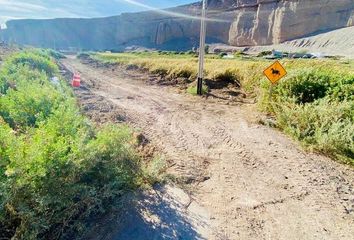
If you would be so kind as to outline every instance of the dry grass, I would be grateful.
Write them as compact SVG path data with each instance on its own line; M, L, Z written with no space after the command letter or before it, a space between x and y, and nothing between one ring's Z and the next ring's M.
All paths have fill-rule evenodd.
M101 61L119 63L126 65L133 65L146 70L152 73L159 74L171 79L179 77L187 78L192 81L197 78L198 60L197 56L189 54L172 54L150 53L141 52L143 53L99 53L92 56ZM263 70L273 62L271 61L259 58L237 56L233 59L223 59L215 55L207 55L205 65L205 77L212 80L217 80L221 78L226 74L241 83L242 87L249 92L258 91L261 85L270 85L263 74ZM300 70L314 65L318 68L326 69L330 68L335 71L354 72L354 62L350 61L339 61L327 59L321 60L315 60L300 59L296 60L281 60L286 68L290 76Z

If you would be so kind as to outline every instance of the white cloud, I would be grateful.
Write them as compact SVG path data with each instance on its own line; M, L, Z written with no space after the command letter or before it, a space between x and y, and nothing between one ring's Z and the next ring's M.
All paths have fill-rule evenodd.
M48 10L44 6L37 4L26 3L26 2L18 0L19 1L1 0L0 1L1 11L9 11L26 12L30 12Z
M0 0L0 16L7 16L9 17L0 17L0 24L3 24L7 20L11 19L36 18L44 19L45 18L80 17L99 17L117 15L123 12L132 12L150 9L145 6L157 6L158 8L162 8L193 1L195 0L140 0L136 1L118 0Z
M67 17L80 17L81 15L76 14L71 12L71 11L64 8L58 8L53 5L52 6L48 5L48 1L44 1L36 0L28 0L34 3L29 3L22 0L0 0L0 24L4 25L6 21L14 19L31 18L44 18ZM71 9L70 7L67 9Z

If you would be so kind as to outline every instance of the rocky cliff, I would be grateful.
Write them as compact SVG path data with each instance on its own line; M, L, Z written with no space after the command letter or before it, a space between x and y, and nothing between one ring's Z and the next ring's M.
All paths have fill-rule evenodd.
M124 14L112 17L91 19L64 19L42 20L15 20L7 22L7 29L0 32L0 40L3 39L8 42L14 42L22 44L63 49L71 48L90 49L115 49L119 50L131 45L141 45L147 47L165 48L169 49L174 48L178 49L185 48L189 48L198 43L200 20L193 18L185 18L178 16L171 16L161 13L147 11L147 12ZM212 14L224 21L210 22L208 29L208 41L227 42L229 35L229 30L233 17L232 13L221 13ZM198 16L200 13L199 7L195 4L185 6L168 10L175 13L193 16Z
M327 31L354 25L354 0L239 0L240 9L235 12L236 17L230 28L229 43L236 46L253 45L262 45L275 44L294 39Z
M200 3L197 3L170 9L167 11L192 16L191 18L186 18L179 15L168 15L151 11L121 15L113 17L90 19L65 19L43 20L14 20L7 23L7 29L0 32L0 38L8 42L15 42L21 44L62 49L72 48L89 49L93 50L112 49L120 50L132 45L138 45L163 49L187 49L198 44L200 22L195 17L200 15ZM237 46L262 45L277 43L335 29L354 25L354 0L208 0L209 10L208 17L212 19L208 22L207 29L208 35L206 39L210 42L217 42L226 43Z

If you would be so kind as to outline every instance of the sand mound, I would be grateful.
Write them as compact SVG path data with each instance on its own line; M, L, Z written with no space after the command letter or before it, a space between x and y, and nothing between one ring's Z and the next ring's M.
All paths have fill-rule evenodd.
M252 47L249 51L259 51L270 50L274 49L278 50L291 52L306 51L313 53L321 53L325 55L337 55L344 56L350 58L354 58L354 27L346 27L348 28L343 28L324 33L319 34L314 36L307 37L285 42L281 44L268 46Z

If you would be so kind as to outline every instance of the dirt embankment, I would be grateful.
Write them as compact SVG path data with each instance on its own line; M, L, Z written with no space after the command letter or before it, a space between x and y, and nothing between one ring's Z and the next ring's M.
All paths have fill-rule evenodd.
M87 114L98 121L110 119L116 121L124 121L136 128L141 130L150 142L167 161L169 167L167 172L174 175L184 183L191 195L186 194L177 188L172 190L167 187L150 194L142 196L133 211L129 207L121 228L114 229L118 232L105 239L146 239L146 235L154 239L354 239L354 170L339 164L325 157L305 152L296 144L278 131L261 126L250 120L254 115L250 108L243 105L230 105L214 99L207 100L179 93L171 87L146 84L146 75L116 67L94 67L80 63L77 59L68 58L62 62L70 71L81 73L84 86L76 91L83 108Z
M159 73L151 73L151 70L145 67L134 64L135 63L129 64L121 63L117 62L115 63L100 61L89 55L83 54L85 55L79 57L82 63L97 68L110 69L114 72L116 69L129 75L132 75L142 80L147 84L151 85L168 86L173 86L180 93L185 93L190 87L194 87L196 85L196 81L191 80L190 76L186 77L178 76L180 77L172 76L163 71ZM214 99L215 101L219 100L224 103L230 104L245 103L255 103L256 99L249 97L247 93L242 89L240 81L227 76L225 77L221 77L217 79L211 79L205 78L204 83L208 89L208 93L204 97Z

